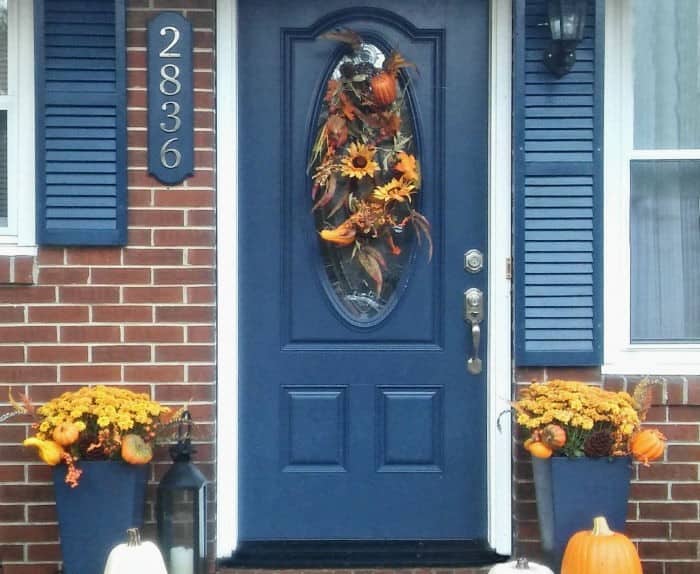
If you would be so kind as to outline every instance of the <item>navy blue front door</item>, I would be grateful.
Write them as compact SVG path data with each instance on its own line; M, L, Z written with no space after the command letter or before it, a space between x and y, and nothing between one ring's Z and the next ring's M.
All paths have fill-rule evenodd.
M474 248L487 255L488 33L489 0L294 0L239 0L239 235L240 301L239 535L240 541L327 540L486 540L487 533L486 428L486 368L478 375L468 373L465 362L472 353L472 336L464 321L464 291L475 286L486 294L487 272L466 273L463 253ZM339 44L318 37L329 30L354 29L383 49L396 48L418 68L405 73L415 140L420 152L423 182L417 203L432 225L434 256L428 262L424 244L412 247L387 308L369 320L362 319L362 304L370 310L374 303L354 290L341 302L316 229L307 165L317 129L318 110L332 70L338 65ZM483 320L479 353L484 359L487 319Z

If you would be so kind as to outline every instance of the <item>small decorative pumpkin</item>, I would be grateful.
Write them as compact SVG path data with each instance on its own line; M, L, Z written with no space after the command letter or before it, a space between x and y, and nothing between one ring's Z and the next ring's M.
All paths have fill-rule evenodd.
M160 551L154 543L149 541L142 542L138 528L127 529L127 542L119 544L112 549L108 557L104 572L104 574L120 574L128 572L130 574L168 574Z
M55 427L52 437L55 442L64 447L72 445L78 440L80 431L78 427L74 423L64 422Z
M385 107L394 102L397 96L397 81L395 75L388 71L384 71L372 77L371 82L372 96L375 103L381 106Z
M400 69L410 67L415 67L415 64L407 61L397 52L393 52L386 60L383 67L383 71L373 76L370 82L372 93L372 98L375 104L381 107L387 107L396 100L397 94L397 76Z
M634 434L630 441L630 450L636 460L643 462L646 467L650 461L656 460L662 457L665 450L666 442L666 437L659 431L655 429L647 429Z
M543 430L541 436L542 442L553 450L563 447L567 439L566 431L561 426L554 424L548 424Z
M489 571L489 574L509 574L513 573L518 574L525 574L529 573L536 574L553 574L552 570L547 567L530 561L526 558L522 557L514 561L493 566Z
M595 517L592 531L581 531L573 535L567 545L564 555L560 574L601 574L605 573L626 574L643 574L641 562L634 544L624 534L613 532L609 527L604 516Z
M129 434L124 436L122 440L121 455L123 460L128 463L137 465L149 463L153 456L153 450L151 445L145 442L141 436L134 434Z
M529 452L534 456L538 458L549 458L553 455L553 450L548 446L542 442L534 442L529 445Z

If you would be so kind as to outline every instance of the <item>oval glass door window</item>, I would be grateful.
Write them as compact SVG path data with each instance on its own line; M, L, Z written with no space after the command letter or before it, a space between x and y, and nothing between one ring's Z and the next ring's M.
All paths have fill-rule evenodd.
M351 30L324 34L325 38L339 41L351 47L351 54L343 56L333 67L317 106L316 133L309 161L314 215L322 262L321 282L335 307L346 320L357 326L372 326L383 320L396 304L408 280L410 266L418 244L423 245L429 258L433 254L429 222L419 211L421 182L418 132L412 107L409 70L413 65L396 52L385 53L376 45L365 42Z

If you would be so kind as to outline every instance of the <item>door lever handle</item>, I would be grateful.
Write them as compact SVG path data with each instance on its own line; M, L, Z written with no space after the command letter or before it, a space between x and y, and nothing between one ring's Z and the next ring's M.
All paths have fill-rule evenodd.
M467 324L471 326L472 344L471 355L467 361L467 369L469 373L476 375L481 373L483 366L482 361L479 356L481 333L480 324L483 319L483 294L478 288L471 288L464 292L464 319Z

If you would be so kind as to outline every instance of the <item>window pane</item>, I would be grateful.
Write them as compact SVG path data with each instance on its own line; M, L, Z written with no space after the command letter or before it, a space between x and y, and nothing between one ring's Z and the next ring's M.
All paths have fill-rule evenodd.
M8 77L8 37L7 33L8 29L8 21L7 0L0 0L0 94L5 95L7 94Z
M632 188L631 195L631 332L632 342L671 341L700 341L700 161L634 161L631 165Z
M415 251L422 242L415 214L421 203L416 121L409 90L402 77L390 81L400 88L380 109L369 102L370 80L381 73L386 56L378 46L364 42L358 51L339 59L332 71L328 82L320 87L319 100L324 99L314 122L314 141L319 133L322 141L336 139L335 147L317 154L316 145L310 153L314 204L310 214L314 218L325 277L324 288L337 310L355 326L374 326L391 312L408 282ZM340 105L356 108L351 118L343 114Z
M697 112L700 107L700 47L698 43L698 26L700 7L698 0L633 0L634 18L634 146L638 149L700 148L700 116Z

